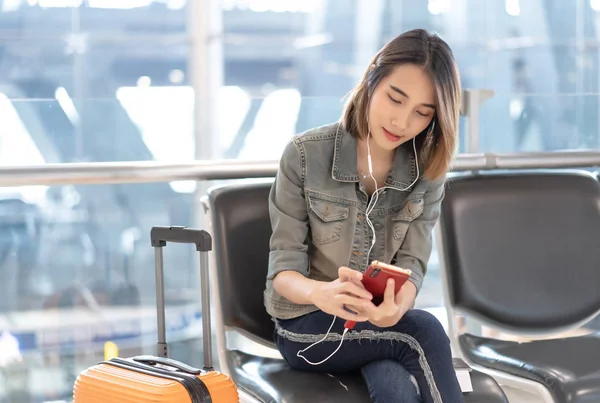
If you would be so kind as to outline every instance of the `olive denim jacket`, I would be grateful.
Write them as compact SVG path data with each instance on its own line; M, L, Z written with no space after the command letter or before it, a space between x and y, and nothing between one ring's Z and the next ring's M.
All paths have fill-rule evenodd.
M269 210L273 232L270 241L270 252L264 301L267 312L274 318L289 319L317 310L315 305L298 305L279 295L273 288L273 278L282 271L294 270L311 279L322 281L335 281L340 265L364 272L369 262L375 259L412 270L411 281L420 289L432 248L432 231L440 213L440 206L444 193L444 180L431 182L421 178L409 190L403 191L416 179L417 169L412 142L408 142L397 148L393 167L385 184L401 190L387 189L381 192L375 207L369 216L376 233L376 243L367 257L372 241L372 232L364 217L369 197L359 178L357 171L357 139L349 134L338 122L310 130L293 138L284 149L277 174L269 196ZM423 171L421 164L418 171Z

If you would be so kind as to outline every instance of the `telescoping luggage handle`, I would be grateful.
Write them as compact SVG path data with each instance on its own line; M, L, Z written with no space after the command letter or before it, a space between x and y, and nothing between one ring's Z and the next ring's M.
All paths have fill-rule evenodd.
M151 243L155 250L156 291L157 309L157 324L158 330L157 357L168 357L168 349L166 339L165 312L163 256L163 248L169 242L195 244L200 256L200 274L202 321L203 332L204 370L212 370L212 346L211 337L209 280L208 261L208 252L212 250L212 237L207 231L177 226L156 226L151 229Z

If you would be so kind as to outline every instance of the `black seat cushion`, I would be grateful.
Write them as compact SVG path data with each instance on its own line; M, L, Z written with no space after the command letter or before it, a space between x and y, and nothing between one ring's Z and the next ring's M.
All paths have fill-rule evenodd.
M262 402L269 403L323 403L331 402L364 403L370 401L366 386L359 372L327 376L323 374L298 371L292 369L281 359L258 357L234 350L228 352L229 363L234 381L240 389L253 396ZM471 378L474 392L464 394L466 403L508 403L506 396L494 379L485 374L475 371L471 371Z
M335 374L335 378L323 374L293 370L284 360L278 359L253 356L236 350L228 351L231 375L238 388L242 389L262 402L269 403L326 403L331 402L364 403L370 401L368 391L360 373L340 374Z
M574 402L581 403L596 402L600 401L600 332L589 335L563 339L541 340L523 343L485 338L466 334L461 335L459 339L462 348L469 360L484 367L504 372L542 384L548 389L557 402Z

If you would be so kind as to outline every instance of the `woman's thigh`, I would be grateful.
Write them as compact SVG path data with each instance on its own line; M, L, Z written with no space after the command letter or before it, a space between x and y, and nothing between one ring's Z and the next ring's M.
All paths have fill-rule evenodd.
M275 332L275 339L282 355L291 366L297 369L330 372L340 372L356 370L373 361L389 359L396 359L404 364L403 359L426 365L423 355L429 350L436 355L445 351L449 352L449 341L441 324L429 312L418 310L410 310L396 326L382 329L368 322L357 323L354 329L343 336L344 320L337 318L332 326L333 317L321 311L317 311L295 319L277 321Z

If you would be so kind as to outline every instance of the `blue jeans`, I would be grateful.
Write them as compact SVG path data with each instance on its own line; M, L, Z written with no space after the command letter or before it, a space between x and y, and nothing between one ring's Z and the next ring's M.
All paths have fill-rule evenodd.
M319 365L312 365L297 355L299 351L322 339L331 325L333 317L321 311L317 311L294 319L276 321L275 340L283 357L292 368L299 370L332 373L348 372L360 370L366 383L373 403L421 402L426 403L456 403L463 402L463 396L453 368L449 339L438 319L426 311L414 309L408 312L395 326L388 328L379 328L368 322L357 323L355 327L345 335L344 340L337 353ZM325 359L338 348L342 336L344 320L337 317L330 333L324 341L302 353L307 360L316 363Z

